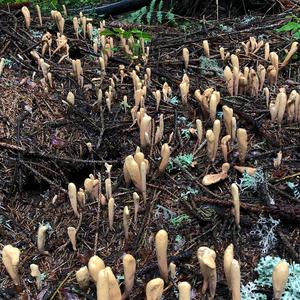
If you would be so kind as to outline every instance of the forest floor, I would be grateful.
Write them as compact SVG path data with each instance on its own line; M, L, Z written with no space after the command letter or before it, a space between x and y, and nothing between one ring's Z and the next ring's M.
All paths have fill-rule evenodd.
M138 56L134 61L121 49L119 38L114 36L115 48L104 73L100 71L99 58L101 49L94 53L91 42L80 33L79 39L75 38L72 20L66 19L64 31L70 47L70 57L58 63L62 53L56 53L49 57L47 51L44 58L52 75L53 87L41 85L43 73L30 53L33 49L41 56L42 34L48 31L53 35L52 49L56 48L56 25L50 17L44 17L41 27L34 12L30 32L26 30L21 12L0 10L0 56L6 59L4 71L0 79L0 246L11 244L21 250L19 270L22 284L16 288L4 268L0 263L0 299L96 299L94 283L84 292L76 284L75 271L87 264L90 257L96 253L111 268L123 287L122 255L131 253L137 261L136 281L130 299L145 299L145 286L148 281L159 276L155 250L154 236L161 228L169 232L168 260L177 265L177 276L166 284L162 299L177 299L178 281L188 281L192 286L194 299L205 299L201 294L202 277L196 253L200 246L210 247L216 251L217 278L216 299L230 299L223 269L223 253L229 244L234 243L234 256L240 263L242 285L258 278L255 269L260 258L266 255L278 256L290 262L300 262L300 123L288 122L285 114L282 125L272 121L262 90L257 96L243 95L229 96L223 73L224 66L231 65L230 57L222 60L219 53L220 46L232 54L238 49L241 71L246 66L256 68L259 63L267 69L271 62L264 59L264 46L254 54L245 54L240 42L247 42L250 37L269 42L271 50L277 52L281 62L292 42L291 34L275 31L287 22L286 16L298 13L290 10L274 15L259 15L213 21L187 19L187 30L165 25L142 26L107 20L106 28L110 29L122 26L128 32L135 34L134 30L151 34L149 59L147 64ZM226 179L211 186L203 186L202 181L205 174L219 173L224 162L220 145L214 163L208 158L205 133L214 124L193 93L199 88L201 92L210 87L220 92L221 97L216 116L222 120L222 105L232 107L238 128L246 128L248 136L248 149L245 166L254 167L259 175L244 185L247 175L238 172L232 167L240 164L237 142L232 143L228 158L231 168ZM134 206L132 196L136 189L134 185L126 186L123 175L124 158L135 152L140 143L139 127L132 119L131 110L135 103L130 72L140 63L137 74L142 80L147 68L151 68L151 79L148 84L144 107L157 127L161 113L164 118L164 133L161 141L142 149L150 164L150 170L147 176L147 200L141 200L136 225L133 219ZM105 163L112 164L111 175L115 205L114 229L109 230L107 205L101 205L99 201L88 199L79 219L74 215L67 193L69 183L74 182L79 190L90 173L102 181L102 191L105 195L104 181L107 177ZM266 79L264 87L269 86L271 100L275 99L280 87L284 87L288 95L294 90L300 92L300 67L299 60L293 60L279 72L277 84L270 87ZM232 183L239 183L241 205L240 227L235 226L230 188ZM37 247L37 234L39 225L49 223L52 229L48 231L45 248L48 254L41 254ZM162 144L168 142L171 149L171 163L163 174L158 173ZM153 91L161 90L165 81L172 88L172 96L166 101L162 100L157 111ZM29 267L32 263L37 264L44 275L42 291L37 291ZM73 73L71 59L80 59L83 67L84 87L80 87ZM187 105L182 104L179 86L185 73L191 79ZM129 241L124 241L123 210L126 205L130 211ZM69 225L77 228L77 251L73 251L67 232ZM110 113L105 102L105 94L111 84L110 78L114 79L113 98ZM196 119L203 121L204 137L200 145L194 130ZM184 67L182 53L184 47L189 49L190 58L187 72ZM65 102L69 90L75 94L75 103L72 107ZM258 289L271 300L273 287L262 287ZM202 40L209 40L210 58L205 57ZM97 84L103 92L103 101L97 102L96 91ZM124 64L126 77L120 82L119 64ZM281 166L274 167L274 160L282 150ZM226 135L223 120L220 137ZM125 94L128 98L128 108L122 101ZM92 151L87 147L87 143L92 143ZM95 20L93 24L96 28L100 22Z

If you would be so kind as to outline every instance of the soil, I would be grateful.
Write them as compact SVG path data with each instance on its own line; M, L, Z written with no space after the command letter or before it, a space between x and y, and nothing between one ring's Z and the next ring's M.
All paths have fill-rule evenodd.
M282 125L272 122L262 91L257 97L247 95L229 96L222 71L226 65L230 65L230 59L221 61L218 47L223 47L232 54L240 47L239 59L241 68L270 65L264 58L264 46L255 54L245 55L240 44L252 36L270 42L271 50L277 52L281 61L291 44L291 35L274 31L286 22L285 17L297 12L295 6L274 15L256 15L222 19L218 21L199 20L181 17L179 21L186 24L186 29L164 25L141 26L119 23L127 30L137 28L151 34L150 55L147 66L140 57L133 61L119 48L110 59L100 87L104 94L109 88L110 78L114 78L116 86L111 112L107 108L104 97L100 105L96 105L95 78L100 78L99 53L95 53L89 40L82 37L76 40L71 20L66 20L65 31L70 49L70 58L58 64L61 54L45 55L45 62L50 65L54 86L45 91L40 81L44 76L29 51L41 52L41 35L48 30L55 37L57 29L51 17L45 17L43 26L39 25L35 13L29 33L25 27L20 11L0 11L0 57L8 58L0 84L0 246L11 244L21 250L19 269L22 284L16 287L0 263L0 299L96 299L96 287L92 282L88 290L80 290L75 278L75 271L88 263L89 258L95 254L102 258L118 278L124 291L122 258L125 253L133 254L137 262L136 281L129 299L145 299L145 286L148 281L160 276L155 253L155 235L161 228L168 232L168 261L177 264L177 276L166 284L162 299L177 299L178 281L188 281L192 286L195 299L207 299L200 294L203 280L197 258L197 249L201 246L211 247L216 253L217 279L216 299L231 299L223 269L223 253L229 244L234 243L234 256L240 263L242 284L252 281L257 277L254 269L263 252L259 237L253 233L260 217L272 218L281 221L274 231L277 241L266 254L282 257L289 262L300 262L300 200L287 183L300 184L300 123L288 123L285 115ZM211 86L222 94L217 110L220 118L223 104L231 107L237 120L237 128L246 128L248 135L248 149L245 165L259 169L265 176L256 188L240 192L241 208L240 226L236 226L232 212L231 184L240 181L243 176L234 169L233 165L239 165L238 143L234 142L229 154L230 171L227 179L206 188L202 183L204 175L219 172L224 162L220 147L213 163L208 158L206 144L199 145L196 134L188 130L194 128L196 119L202 120L205 131L213 127L213 122L202 109L194 95L196 88L202 91ZM139 78L143 78L148 66L152 72L145 103L147 112L158 126L160 114L164 114L164 134L161 142L142 149L151 166L147 178L147 199L141 201L137 224L133 221L134 207L132 195L136 190L134 185L127 186L124 181L123 168L125 157L135 152L140 143L139 126L133 123L130 110L134 106L133 85L129 73L140 63ZM103 205L97 200L88 198L85 207L80 209L81 218L76 217L71 207L67 191L69 182L75 183L78 188L83 187L84 180L91 174L100 180L104 195L106 174L105 162L112 165L111 176L115 206L114 228L109 230L107 205ZM271 99L275 99L280 87L285 87L288 96L292 90L300 91L300 61L294 60L280 72L277 84L270 87ZM168 142L171 134L171 159L183 154L193 154L192 164L185 167L176 163L162 175L158 173L162 144ZM190 58L187 74L191 80L187 106L181 103L179 85L185 72L182 57L183 47L189 48ZM152 92L161 88L166 81L172 89L172 101L161 101L158 111ZM40 253L37 247L37 232L40 224L50 223L52 229L47 234L45 249L49 254ZM71 59L81 59L84 72L84 88L80 87L73 75ZM42 291L37 291L29 266L36 263L45 275ZM126 205L130 210L129 240L125 242L123 224L123 210ZM79 227L77 234L77 251L73 250L67 234L68 226ZM206 65L202 44L206 38L210 46L210 59ZM65 102L69 90L75 94L75 106L69 106ZM125 65L127 77L120 83L119 64ZM281 165L275 168L273 162L280 150L283 155ZM120 104L126 94L130 108L124 110ZM116 20L107 20L106 28L116 27ZM184 216L182 221L172 222L171 216ZM273 290L267 288L262 291L271 299ZM225 135L225 127L222 121L221 138ZM213 61L217 64L215 69L208 70ZM92 143L92 151L87 147L87 143Z

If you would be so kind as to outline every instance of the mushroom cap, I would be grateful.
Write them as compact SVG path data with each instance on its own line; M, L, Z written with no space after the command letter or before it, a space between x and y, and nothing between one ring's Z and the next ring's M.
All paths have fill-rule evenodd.
M32 277L36 277L40 276L40 273L38 265L34 264L32 264L30 265L31 275Z

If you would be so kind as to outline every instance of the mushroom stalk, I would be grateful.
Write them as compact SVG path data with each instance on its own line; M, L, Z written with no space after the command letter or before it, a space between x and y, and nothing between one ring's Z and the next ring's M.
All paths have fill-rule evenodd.
M232 300L241 300L240 291L240 266L237 260L233 259L231 265L231 269L230 276L232 292Z
M234 183L231 186L231 191L233 202L234 209L235 223L238 227L240 224L240 199L238 186Z
M155 237L156 252L160 273L165 282L168 282L168 271L167 256L168 238L168 234L165 230L162 230L158 231Z

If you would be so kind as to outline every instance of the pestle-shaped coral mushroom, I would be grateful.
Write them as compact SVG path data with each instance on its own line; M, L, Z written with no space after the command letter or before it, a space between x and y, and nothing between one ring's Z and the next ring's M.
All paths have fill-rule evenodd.
M5 245L2 251L2 261L8 273L13 281L15 285L20 285L20 278L18 270L18 268L20 257L20 251L18 248L14 247L11 245Z
M225 249L223 261L224 267L224 271L227 283L229 290L231 290L231 270L232 262L234 257L234 253L233 252L234 248L233 244L231 244Z
M40 290L42 287L42 279L40 271L38 265L35 264L31 264L30 267L31 272L31 276L35 278L36 282L37 290Z
M124 276L125 284L125 289L124 296L121 297L123 298L129 296L134 284L136 268L136 262L135 258L131 255L129 254L125 254L123 257Z
M77 189L75 184L73 183L69 183L68 188L68 194L72 208L76 216L79 217L79 213L77 207Z
M232 292L232 300L241 300L240 285L241 285L240 280L241 282L240 267L239 263L237 260L233 259L231 264L230 277L231 286Z
M76 279L81 289L84 289L88 288L89 284L90 277L88 268L87 266L83 266L85 267L81 267L78 271L77 269L75 276L76 274Z
M167 258L168 238L168 234L165 230L162 230L158 231L155 237L155 240L156 254L159 267L160 273L165 282L168 282L168 267Z
M191 298L191 285L187 282L181 282L178 284L179 296L179 300L190 300Z
M106 267L105 269L107 273L108 277L109 287L109 299L112 300L121 300L121 290L120 290L118 282L110 267Z
M30 28L31 18L29 9L25 6L23 6L21 10L25 20L25 25L28 31Z
M41 253L43 253L47 254L49 252L45 251L46 234L47 230L51 230L51 227L49 223L48 223L44 225L42 224L41 223L38 229L37 241L37 245L38 249Z
M215 258L216 260L216 255L215 251L207 247L199 247L197 252L197 256L200 266L201 272L203 276L202 294L205 294L207 289L209 288L210 297L213 299L215 295L217 279L216 267Z
M88 270L91 277L94 282L97 282L97 278L99 271L105 268L105 265L102 259L99 257L95 255L89 259L88 266Z
M233 208L235 219L235 223L238 227L240 224L240 199L239 190L237 184L233 183L231 186L231 191L233 202L234 210Z
M164 283L163 279L159 278L155 278L148 282L146 286L146 300L160 300L162 296L164 287Z
M101 269L97 274L96 289L97 287L97 300L110 300L109 291L109 282L108 273L106 269Z
M272 274L273 294L275 300L280 300L283 293L285 289L286 284L288 280L289 272L289 265L286 261L282 260L274 267Z
M162 173L164 172L167 167L169 161L170 155L170 148L168 144L169 143L166 143L162 145L161 152L161 159L162 157L159 167L159 172Z

